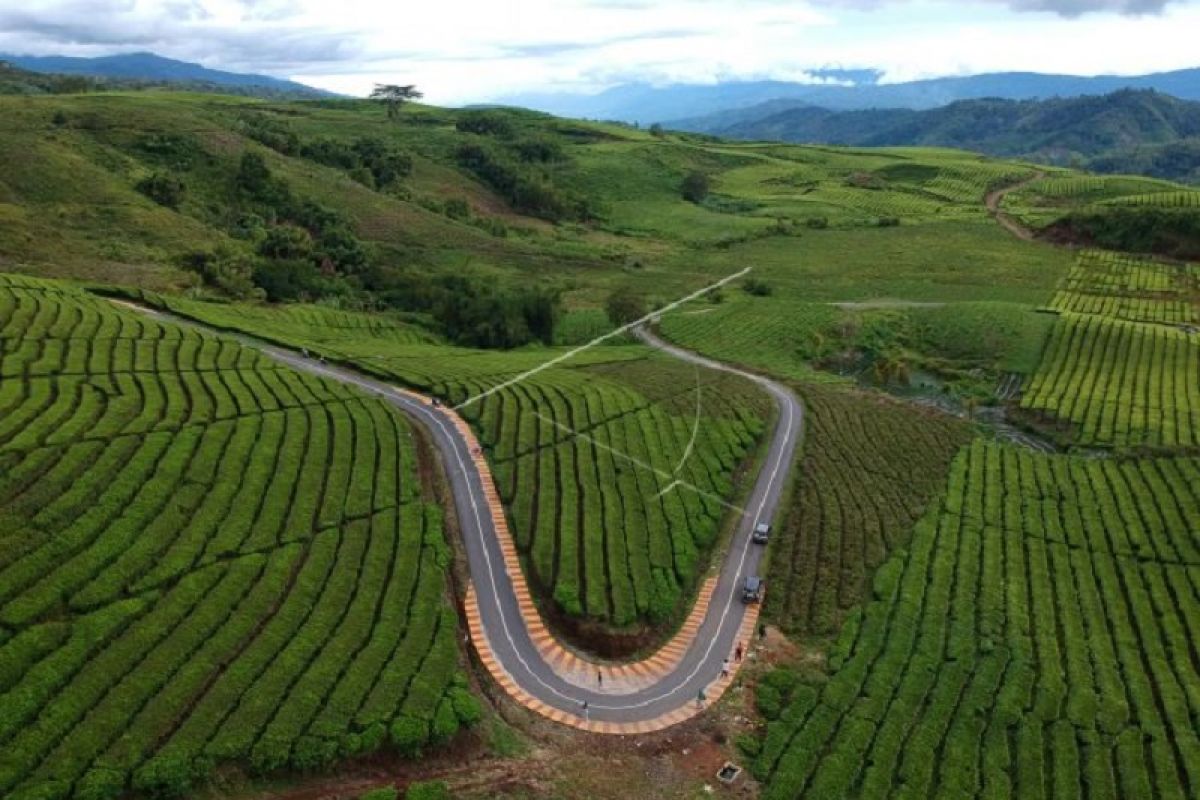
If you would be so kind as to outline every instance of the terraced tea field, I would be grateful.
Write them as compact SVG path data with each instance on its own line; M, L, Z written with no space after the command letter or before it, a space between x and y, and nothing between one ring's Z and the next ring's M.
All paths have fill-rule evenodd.
M1200 191L1163 191L1146 194L1134 194L1116 198L1106 201L1107 204L1116 205L1149 206L1164 208L1193 208L1200 207Z
M1192 447L1200 443L1200 336L1169 327L1116 320L1097 316L1067 315L1055 326L1041 366L1025 390L1021 407L1048 414L1051 420L1077 425L1074 441L1083 445Z
M556 613L618 627L666 621L678 614L704 574L735 489L734 477L755 451L769 416L768 401L758 389L742 379L694 369L639 345L603 345L463 408L488 455L528 576ZM557 350L476 351L439 344L406 323L371 327L365 316L317 309L257 310L156 298L176 312L236 330L259 334L351 363L377 375L431 391L453 406L483 393L553 357Z
M1056 311L1107 316L1124 320L1182 325L1200 324L1200 265L1160 262L1106 251L1086 250L1080 252L1075 265L1049 305Z
M1139 447L1193 447L1200 443L1200 334L1190 325L1197 317L1196 266L1159 263L1106 253L1084 252L1051 304L1064 312L1054 327L1039 366L1026 387L1020 404L1038 420L1057 426L1068 441L1087 446Z
M751 300L738 299L713 306L697 304L663 317L660 327L664 335L682 345L722 360L764 370L780 376L796 379L827 379L808 363L825 352L827 342L834 339L833 328L844 316L837 307L827 304L771 298L755 298Z
M978 441L956 459L944 499L916 526L909 548L887 561L875 577L872 602L846 626L831 656L832 675L824 687L797 686L782 717L771 724L756 768L768 779L768 797L1006 797L1039 798L1192 797L1200 783L1200 742L1194 722L1200 710L1200 669L1193 654L1200 614L1200 461L1178 457L1120 463L1036 454Z
M286 765L306 769L392 741L409 752L450 736L478 710L458 679L454 607L446 600L447 549L438 508L417 473L419 443L409 425L387 406L334 384L284 369L237 343L116 311L109 303L55 284L7 277L0 289L0 501L5 519L0 561L0 792L7 797L116 797L128 783L143 791L180 792L214 765L235 761L264 771Z
M942 487L952 457L971 436L970 426L952 417L852 390L807 386L801 391L810 417L795 497L784 528L772 546L768 611L780 626L792 633L821 635L836 632L844 617L863 600L875 569L895 550L906 546L913 525Z
M722 521L731 512L724 499L736 495L732 477L754 449L769 413L764 396L744 380L722 375L703 375L665 358L548 373L494 395L467 409L491 458L501 496L510 511L518 547L527 554L532 574L566 613L626 626L640 619L666 621L703 573ZM485 389L487 385L464 380L449 391L449 402L456 403Z

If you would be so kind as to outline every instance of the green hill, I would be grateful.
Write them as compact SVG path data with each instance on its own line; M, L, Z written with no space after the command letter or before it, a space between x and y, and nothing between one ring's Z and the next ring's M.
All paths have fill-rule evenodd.
M722 549L771 418L767 395L745 378L689 367L624 336L545 366L612 327L608 301L659 310L658 332L682 346L789 381L805 402L804 432L789 498L767 548L766 654L755 647L719 710L679 734L751 769L765 796L1186 796L1198 785L1196 625L1200 418L1197 265L1115 250L1190 252L1200 192L1161 179L1086 174L934 147L857 148L745 142L568 120L525 111L404 107L394 120L370 101L277 102L181 92L95 92L0 97L0 273L0 303L0 794L23 799L235 795L336 768L417 777L427 756L460 797L580 795L569 774L581 740L532 728L554 780L493 787L480 764L509 775L527 722L465 648L457 609L464 587L440 469L420 429L374 396L284 367L247 343L247 333L457 404L495 389L462 411L482 447L538 609L569 646L606 657L648 652L676 629ZM224 333L148 318L101 298L115 295L163 308ZM612 794L645 793L642 757L631 747L616 751L632 778ZM662 306L749 267L752 273L664 312Z
M1107 95L1031 100L986 99L965 100L926 110L891 108L837 111L807 105L779 110L777 105L766 104L757 113L751 108L678 123L683 128L742 139L838 144L852 146L923 146L956 147L1002 157L1020 157L1050 164L1085 166L1103 172L1138 172L1169 179L1195 180L1197 176L1196 140L1200 135L1200 103L1182 100L1151 90L1123 90Z

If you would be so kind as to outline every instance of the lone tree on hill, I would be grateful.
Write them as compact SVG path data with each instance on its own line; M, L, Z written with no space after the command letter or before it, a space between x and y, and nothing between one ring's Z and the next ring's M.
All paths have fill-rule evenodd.
M422 98L424 94L416 89L415 85L397 85L377 84L371 94L370 99L376 100L385 104L389 119L395 119L399 114L400 108L405 102Z

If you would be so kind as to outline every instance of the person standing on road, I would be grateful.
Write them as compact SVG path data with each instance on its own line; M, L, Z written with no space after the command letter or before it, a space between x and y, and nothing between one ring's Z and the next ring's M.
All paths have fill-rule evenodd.
M603 688L603 674L601 670L597 670L598 687Z
M730 673L730 662L728 658L723 660L721 672L721 677L725 678L729 677Z
M697 708L701 708L705 705L706 697L705 691L702 687L698 692L696 700Z
M743 643L739 642L735 650L735 656L734 658L735 662L741 662L743 655Z

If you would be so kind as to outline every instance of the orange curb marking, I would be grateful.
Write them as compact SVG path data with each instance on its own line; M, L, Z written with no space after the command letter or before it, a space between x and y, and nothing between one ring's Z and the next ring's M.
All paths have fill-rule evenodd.
M531 639L544 660L564 681L599 689L598 675L603 677L603 686L635 690L651 685L674 670L693 643L707 612L717 584L715 575L706 579L698 591L696 601L678 632L652 655L640 661L617 664L595 663L566 649L547 630L530 593L490 468L468 423L444 405L442 409L467 444L483 487L484 497L518 604L518 609ZM740 664L732 663L731 675L716 680L705 689L706 702L700 707L691 702L651 720L629 723L589 721L548 705L534 697L514 682L495 657L482 625L474 582L469 582L464 603L470 638L484 666L505 692L524 707L557 722L590 732L621 735L654 732L690 719L718 700L733 682ZM739 632L739 642L749 643L757 622L759 605L747 606ZM400 387L392 387L398 392L423 405L432 406L430 398Z

